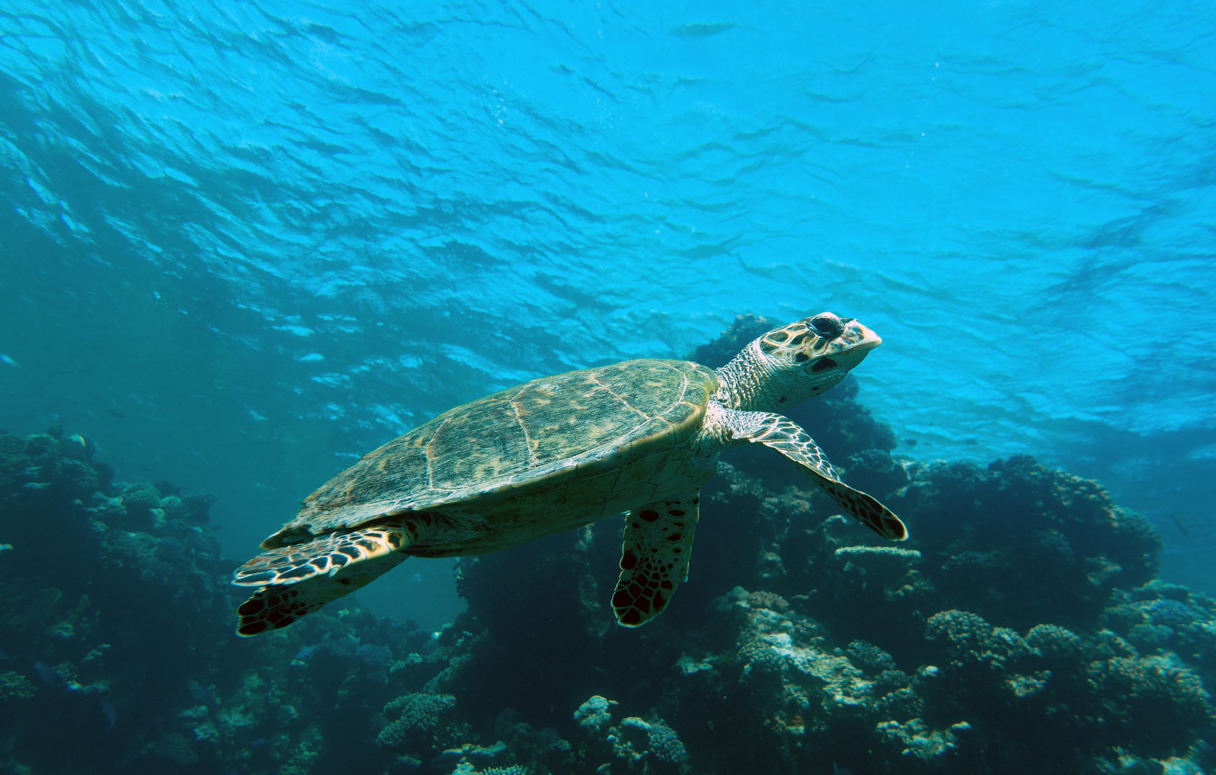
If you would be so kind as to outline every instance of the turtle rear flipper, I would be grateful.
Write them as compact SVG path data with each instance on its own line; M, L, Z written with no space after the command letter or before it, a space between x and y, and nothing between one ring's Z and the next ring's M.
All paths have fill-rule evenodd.
M407 556L401 552L416 541L417 527L408 523L381 523L368 527L330 535L310 542L274 549L253 558L235 571L234 585L261 587L237 609L240 619L236 634L251 637L273 629L285 627L302 617L366 585L405 560Z
M638 627L656 617L666 606L680 582L687 580L692 544L699 517L698 494L694 492L681 499L655 502L633 511L627 517L620 564L621 572L612 600L613 609L619 624L626 627Z

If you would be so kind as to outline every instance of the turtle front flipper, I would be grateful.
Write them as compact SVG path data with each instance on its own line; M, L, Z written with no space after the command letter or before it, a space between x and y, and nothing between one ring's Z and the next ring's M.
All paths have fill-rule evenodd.
M628 627L638 627L654 618L663 610L680 582L687 579L690 555L699 513L699 496L694 493L682 499L655 502L629 513L624 533L620 575L612 600L613 610L620 625Z
M237 635L251 637L273 629L279 629L366 585L405 560L407 556L401 552L417 540L420 527L408 522L397 523L382 523L359 529L329 535L307 543L290 545L266 552L250 560L234 572L233 585L261 587L237 609L240 616Z
M843 483L833 469L826 456L805 430L791 420L781 415L762 412L742 412L727 410L725 420L735 440L763 444L783 454L850 514L877 533L890 540L902 541L908 537L906 526L895 514L874 498Z

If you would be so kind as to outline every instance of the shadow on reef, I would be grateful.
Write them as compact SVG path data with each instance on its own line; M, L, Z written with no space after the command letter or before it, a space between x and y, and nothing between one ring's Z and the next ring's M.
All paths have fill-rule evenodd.
M1161 542L1145 520L1114 505L1099 486L1017 456L987 466L893 459L894 435L857 402L857 386L849 381L791 413L832 456L848 482L883 500L908 522L913 538L901 545L882 543L771 453L726 455L718 476L705 486L691 575L662 616L637 631L616 627L607 603L617 576L622 522L613 519L494 555L460 560L457 581L469 611L437 634L374 617L350 599L262 639L238 640L231 615L241 596L227 584L234 564L220 559L206 519L212 497L159 484L120 484L78 435L0 436L0 773L442 773L526 775L591 773L1059 773L1196 775L1216 767L1210 743L1216 716L1207 688L1216 680L1216 602L1155 578ZM771 323L742 317L721 337L694 357L715 366Z

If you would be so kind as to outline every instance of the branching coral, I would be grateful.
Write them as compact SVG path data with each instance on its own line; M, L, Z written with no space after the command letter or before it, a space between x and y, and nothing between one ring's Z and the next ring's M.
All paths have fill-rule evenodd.
M687 751L675 732L660 720L649 722L637 717L625 717L618 726L610 728L607 738L612 747L613 757L623 771L646 773L675 772L688 765Z
M397 698L389 702L383 710L385 717L390 720L379 732L377 739L379 745L417 753L437 748L435 733L441 730L446 721L455 717L456 700L452 695L412 693Z
M1151 525L1138 516L1115 506L1106 492L1095 483L1037 464L1031 457L1017 456L992 463L987 470L963 463L939 463L917 470L910 485L887 504L914 526L913 539L926 555L920 566L937 591L938 608L961 608L1024 628L1048 621L1074 627L1092 626L1116 586L1127 588L1148 582L1154 574L1161 544Z
M0 701L16 699L28 699L34 697L36 693L36 689L32 682L25 676L14 671L8 671L0 675Z
M1134 736L1136 750L1148 755L1158 755L1181 752L1189 745L1200 730L1211 726L1216 719L1210 696L1194 672L1166 658L1153 656L1144 658L1120 657L1092 662L1086 671L1092 692L1102 708L1102 723L1111 729L1113 739Z
M610 725L611 719L610 707L616 703L601 696L594 695L580 706L574 713L574 718L585 731L595 733Z

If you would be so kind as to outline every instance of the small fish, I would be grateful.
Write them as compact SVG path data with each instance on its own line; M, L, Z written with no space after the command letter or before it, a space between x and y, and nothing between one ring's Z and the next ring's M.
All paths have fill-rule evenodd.
M39 678L53 688L67 692L79 692L86 688L75 681L68 680L41 661L36 661L33 666L35 672Z
M318 645L314 645L302 647L293 658L295 660L306 662L314 655L318 648Z
M115 727L117 719L117 711L114 705L103 699L100 703L100 710L107 721L108 725L105 731L108 732Z
M56 688L61 688L65 683L63 678L44 663L40 661L36 661L33 665L34 671L40 679L50 686Z
M10 365L15 367L20 368L20 365L14 360L10 357L4 354L0 354L0 363Z
M1190 535L1188 527L1185 518L1176 512L1171 512L1170 517L1180 532L1185 536L1189 537Z
M121 419L125 417L123 413L117 410L112 408L106 409L107 413L117 418Z

